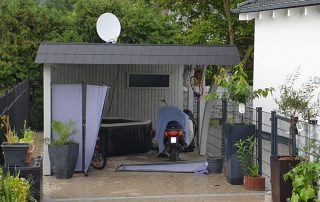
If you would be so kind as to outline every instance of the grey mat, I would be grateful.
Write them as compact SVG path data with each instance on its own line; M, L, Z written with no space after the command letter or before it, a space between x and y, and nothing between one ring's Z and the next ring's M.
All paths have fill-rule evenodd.
M123 164L119 166L116 170L117 171L131 171L150 172L171 172L192 173L201 173L205 174L207 171L207 165L208 165L207 161L186 161L184 162L175 162L148 164Z

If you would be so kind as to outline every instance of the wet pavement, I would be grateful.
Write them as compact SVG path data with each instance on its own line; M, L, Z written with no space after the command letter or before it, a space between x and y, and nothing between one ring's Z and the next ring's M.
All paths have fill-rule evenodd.
M53 176L44 176L43 181L43 187L44 201L119 201L134 201L141 202L154 201L158 202L167 201L176 202L180 201L193 202L208 201L216 202L220 201L227 202L235 201L252 202L259 202L270 201L270 193L266 192L253 192L244 190L242 185L232 185L228 184L223 174L212 174L201 176L195 175L191 173L138 172L115 172L115 168L121 164L134 164L141 163L164 162L169 161L165 158L158 158L156 152L147 152L149 153L143 154L109 158L105 169L100 171L91 168L87 177L82 173L77 173L70 179L65 180L57 179ZM180 155L183 160L202 160L205 158L198 156L195 152Z
M149 163L168 162L168 158L159 158L156 151L151 151L147 153L115 157L108 158L106 168L102 170L96 170L91 167L87 177L82 173L75 173L71 179L57 179L53 176L43 176L43 197L42 201L71 201L88 202L92 201L99 202L150 202L163 202L167 201L172 202L266 202L271 202L271 195L269 191L261 192L245 191L242 185L229 185L223 174L212 174L200 176L189 173L140 172L115 172L115 169L122 164L140 164ZM180 156L181 160L195 161L204 160L205 156L199 156L196 151L191 153L182 153ZM42 155L43 150L42 141L42 134L39 133L35 142L36 146L35 155Z

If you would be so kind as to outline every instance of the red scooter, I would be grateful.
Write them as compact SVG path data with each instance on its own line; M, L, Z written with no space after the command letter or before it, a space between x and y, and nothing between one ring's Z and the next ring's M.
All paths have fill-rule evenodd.
M180 160L178 156L180 152L182 152L184 149L186 145L184 137L184 132L183 132L181 124L177 121L170 121L169 123L168 121L164 134L164 143L166 152L170 154L170 161L175 161Z

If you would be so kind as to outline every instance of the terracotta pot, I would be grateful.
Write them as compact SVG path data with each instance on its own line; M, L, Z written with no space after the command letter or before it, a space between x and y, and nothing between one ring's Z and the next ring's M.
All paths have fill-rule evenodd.
M35 148L34 144L30 144L30 146L27 154L26 161L27 164L30 164L32 160L33 155Z
M251 177L253 176L244 176L244 182L243 180L244 187L246 190L259 191L265 191L265 177L261 176Z

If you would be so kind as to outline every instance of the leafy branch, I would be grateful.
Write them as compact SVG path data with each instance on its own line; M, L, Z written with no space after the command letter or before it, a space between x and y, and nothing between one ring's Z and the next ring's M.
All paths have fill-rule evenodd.
M223 68L221 68L218 74L214 76L215 83L220 86L227 90L227 92L222 94L215 92L210 93L206 98L207 100L218 99L224 99L231 100L236 102L245 104L251 99L263 97L267 97L270 92L271 95L275 88L270 87L262 89L252 90L249 84L248 77L243 68L242 64L234 66L231 72L232 74L229 76L228 72Z
M306 160L305 160L301 162L287 173L283 176L285 181L286 181L290 178L292 181L292 187L293 187L292 191L291 202L310 201L310 199L316 199L317 187L315 184L318 180L318 174L320 171L320 164L318 163L312 163Z
M312 102L313 97L314 98L316 90L319 88L319 84L310 80L304 83L297 89L294 84L296 83L300 76L301 72L300 68L298 68L292 73L287 76L285 82L280 87L280 97L274 101L278 104L278 112L287 117L297 117L309 120L319 115L320 109L320 105L316 102Z

